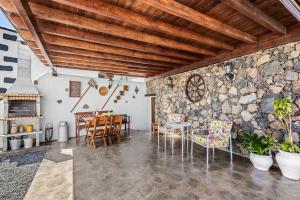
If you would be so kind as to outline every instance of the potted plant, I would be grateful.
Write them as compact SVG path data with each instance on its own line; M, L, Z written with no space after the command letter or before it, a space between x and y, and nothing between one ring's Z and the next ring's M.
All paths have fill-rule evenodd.
M270 136L264 136L266 135L259 136L256 134L252 132L245 131L242 135L243 141L243 148L246 152L250 153L250 160L255 168L259 170L266 171L268 171L271 166L272 166L273 162L273 161L272 157L270 153L274 145L274 139Z
M276 156L276 160L283 175L284 176L291 179L295 180L299 180L300 178L300 151L298 145L293 142L292 121L291 122L292 105L292 101L290 97L285 97L287 98L279 99L275 99L274 104L274 112L277 117L282 121L283 121L287 130L288 136L282 144L279 144L278 148L279 152Z

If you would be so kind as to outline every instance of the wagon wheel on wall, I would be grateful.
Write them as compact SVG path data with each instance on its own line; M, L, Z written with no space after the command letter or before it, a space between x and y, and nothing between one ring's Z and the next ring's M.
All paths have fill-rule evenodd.
M186 90L185 90L187 98L192 102L194 103L198 102L202 99L205 94L206 87L205 86L205 82L202 76L198 75L199 74L196 74L192 75L188 78L186 86Z

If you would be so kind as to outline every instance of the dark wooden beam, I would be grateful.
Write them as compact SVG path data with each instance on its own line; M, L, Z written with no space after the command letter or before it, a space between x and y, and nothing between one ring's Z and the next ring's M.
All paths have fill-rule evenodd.
M113 71L115 70L104 70L106 69L101 70L97 68L94 68L90 66L86 67L87 66L80 66L69 64L62 63L59 63L55 64L55 67L60 68L74 69L81 70L95 71L99 72L108 73L116 75L136 76L139 77L148 77L154 74L141 73L137 72L133 73L127 72L120 72L119 70Z
M137 66L143 68L153 68L169 70L175 67L165 66L152 65L136 63L120 61L108 59L98 58L93 57L76 55L64 53L53 52L49 52L50 59L51 58L58 58L70 60L74 60L92 62L104 64L111 64L125 66L131 67L135 67Z
M139 70L129 71L128 69L112 68L113 67L103 65L102 67L97 67L90 65L85 65L73 63L61 62L54 62L54 65L57 66L71 67L88 70L95 71L110 73L122 75L126 75L130 74L135 76L139 76L143 74L145 76L153 75L154 74L158 74L159 71Z
M103 59L119 61L148 65L154 65L159 66L170 67L174 68L175 67L179 67L180 65L172 63L163 62L138 58L125 56L112 54L93 51L68 47L53 45L47 44L49 45L46 45L47 50L50 54L54 53L63 54L67 54L76 56L80 57L81 56L86 56L91 57L97 59Z
M114 54L118 55L122 55L126 56L133 57L148 59L152 60L169 62L178 64L182 63L182 61L177 59L165 56L154 54L137 51L130 50L128 49L124 49L111 46L97 44L73 39L56 36L46 34L42 34L43 39L49 44L57 45L75 48L83 49L101 52Z
M44 44L43 39L42 39L37 26L33 15L27 1L23 0L12 0L13 3L23 21L26 25L34 38L34 39L36 43L43 55L49 66L54 70L53 66L50 60L44 47Z
M223 3L232 8L251 19L266 28L274 32L282 34L286 34L286 29L284 25L267 15L248 0L222 0Z
M99 15L101 15L121 21L132 24L140 26L172 35L204 44L217 48L225 49L229 50L233 50L234 48L233 46L221 41L219 41L210 37L205 36L184 28L179 27L157 20L139 14L120 7L114 6L103 1L95 0L84 0L86 1L78 0L53 0L53 1L83 10Z
M193 63L193 64L180 67L170 71L149 78L148 81L151 80L157 79L181 73L206 66L238 57L253 53L259 51L271 48L300 40L300 25L297 25L286 29L288 34L282 36L277 34L278 33L273 33L266 35L263 36L259 38L257 44L242 44L238 46L237 47L234 51L230 52L224 52L213 58L207 58L202 61Z
M134 50L151 53L168 56L186 59L193 60L199 60L199 56L192 55L185 52L178 51L170 49L162 48L158 46L151 45L144 43L136 41L131 41L124 39L92 33L85 31L78 30L73 28L69 28L57 25L47 22L38 22L39 29L43 33L64 37L81 40L95 43L118 47Z
M204 55L214 56L216 55L213 51L205 49L200 47L177 41L166 38L160 37L155 35L137 31L112 24L103 22L98 20L62 11L37 4L33 3L30 3L30 6L36 18L68 25L93 31L105 33L107 34L130 39L166 47Z
M226 24L209 16L199 12L174 0L137 0L140 2L146 4L155 8L171 14L189 21L219 33L230 37L235 39L249 43L256 43L257 40L256 37L250 34L244 32Z
M56 60L52 62L54 63L58 63L63 64L61 63L68 64L78 66L87 66L87 68L96 68L100 70L102 69L109 70L118 70L121 72L133 72L150 73L160 73L165 70L147 69L143 69L134 67L130 67L117 65L105 64L101 64L95 65L95 63L85 62L80 62L68 60Z
M169 68L158 66L142 65L136 64L128 63L113 61L107 60L109 61L104 60L100 61L94 61L89 58L83 57L82 56L75 59L67 57L66 55L63 55L63 57L59 56L54 56L50 54L50 57L53 62L63 62L65 61L71 63L83 64L87 64L93 66L101 66L105 65L118 66L125 67L131 69L151 69L159 71L166 71L171 69Z

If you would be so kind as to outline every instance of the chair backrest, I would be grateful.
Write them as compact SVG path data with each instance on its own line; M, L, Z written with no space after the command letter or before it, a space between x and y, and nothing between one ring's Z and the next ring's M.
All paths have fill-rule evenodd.
M233 123L231 121L227 122L227 121L216 120L212 120L211 122L208 130L210 134L217 134L219 135L227 138L230 135Z
M123 120L123 116L121 115L111 115L110 118L110 130L113 130L119 132L121 131L122 124Z
M94 123L93 122L94 126L94 131L98 130L96 129L100 127L103 129L104 129L105 134L106 134L109 127L108 126L108 117L106 116L98 115L100 116L95 116Z
M168 114L167 118L168 122L184 122L185 120L185 116L183 114L179 114L173 113L172 114Z

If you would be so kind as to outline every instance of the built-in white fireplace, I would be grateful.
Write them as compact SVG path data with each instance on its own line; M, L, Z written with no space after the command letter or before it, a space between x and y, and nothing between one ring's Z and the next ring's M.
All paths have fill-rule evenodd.
M15 83L8 89L6 93L0 94L0 147L2 146L4 152L8 149L8 142L10 138L17 137L31 137L35 139L37 147L39 144L39 139L41 132L40 124L40 120L42 117L40 111L40 100L41 96L39 92L32 82L31 77L31 55L27 47L20 42L18 42L18 54L17 73L17 77ZM23 128L32 125L32 132L29 127L29 129Z

